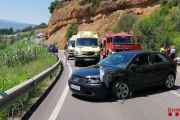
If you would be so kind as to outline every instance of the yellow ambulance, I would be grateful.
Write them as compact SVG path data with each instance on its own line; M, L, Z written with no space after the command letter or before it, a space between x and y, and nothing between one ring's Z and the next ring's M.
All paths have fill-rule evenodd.
M70 39L68 43L68 51L69 49L68 60L70 57L74 57L74 55L75 51L74 53L75 47L75 42L77 39L77 35L73 35Z
M79 31L77 34L77 39L75 43L75 66L78 66L80 62L88 61L88 62L92 61L93 62L99 62L100 58L100 49L98 40L98 36L97 32L89 31Z

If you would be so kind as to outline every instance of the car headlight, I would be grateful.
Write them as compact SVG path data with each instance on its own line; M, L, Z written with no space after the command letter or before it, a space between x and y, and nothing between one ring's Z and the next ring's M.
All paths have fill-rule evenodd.
M98 51L97 50L96 55L100 55L100 51Z
M88 76L86 80L86 84L100 84L101 83L100 78L100 76Z

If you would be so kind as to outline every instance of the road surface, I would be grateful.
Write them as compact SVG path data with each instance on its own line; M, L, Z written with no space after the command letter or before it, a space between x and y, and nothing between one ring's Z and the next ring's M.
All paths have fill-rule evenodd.
M89 99L77 96L72 94L67 85L68 78L73 71L83 68L84 67L74 67L74 61L73 59L68 61L68 66L64 66L64 69L62 75L48 95L32 114L28 119L33 120L90 120L179 120L180 116L176 116L173 111L172 116L168 116L168 109L180 108L180 72L179 68L178 71L175 86L172 91L167 91L161 88L153 88L134 92L133 96L128 99L124 101L124 104L117 102L110 98L106 98L105 100L99 100ZM63 55L62 50L59 55L63 60Z

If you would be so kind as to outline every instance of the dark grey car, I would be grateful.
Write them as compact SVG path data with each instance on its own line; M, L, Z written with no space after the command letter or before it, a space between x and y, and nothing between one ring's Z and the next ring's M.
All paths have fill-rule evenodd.
M134 90L139 89L146 88L150 86L155 86L159 85L163 86L167 89L171 89L174 86L176 77L177 67L176 62L173 60L168 56L163 53L157 52L132 51L127 51L125 52L120 52L112 55L106 58L97 64L97 65L86 68L73 72L71 77L69 79L69 86L72 92L79 95L87 97L100 98L102 98L106 96L106 94L110 92L113 97L118 98L127 98L130 92Z

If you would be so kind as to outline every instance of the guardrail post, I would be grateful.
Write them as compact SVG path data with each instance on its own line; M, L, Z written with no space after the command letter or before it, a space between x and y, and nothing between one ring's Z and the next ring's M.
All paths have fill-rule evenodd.
M52 79L52 74L50 74L50 79ZM50 67L51 67L51 66L50 65Z
M28 94L29 99L30 98L33 98L34 97L33 93L34 93L32 89ZM28 81L30 78L27 78Z
M59 61L59 58L57 54L56 55L57 61Z

